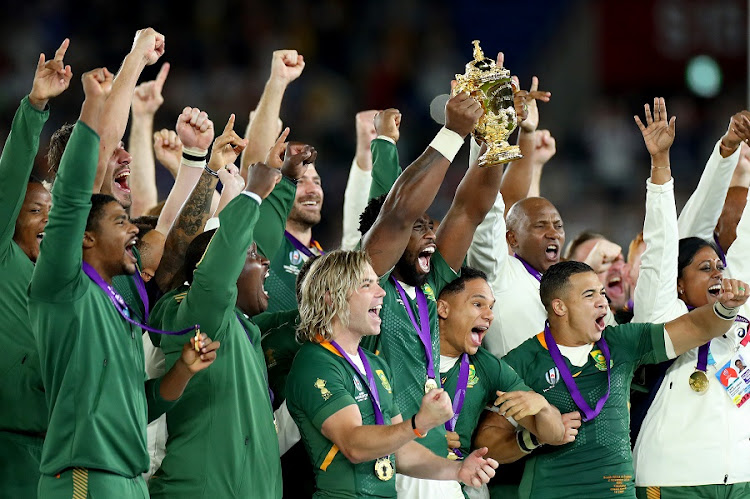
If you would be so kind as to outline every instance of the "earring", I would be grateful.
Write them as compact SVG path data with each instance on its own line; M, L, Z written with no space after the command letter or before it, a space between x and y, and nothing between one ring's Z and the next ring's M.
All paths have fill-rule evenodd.
M678 292L678 294L684 294L684 290L683 289L679 289Z

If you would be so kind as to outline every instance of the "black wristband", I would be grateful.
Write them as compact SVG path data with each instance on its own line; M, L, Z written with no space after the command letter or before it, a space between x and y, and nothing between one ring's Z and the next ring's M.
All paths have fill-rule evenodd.
M218 173L215 171L209 168L208 165L205 165L204 168L205 171L211 175L217 178L219 177Z

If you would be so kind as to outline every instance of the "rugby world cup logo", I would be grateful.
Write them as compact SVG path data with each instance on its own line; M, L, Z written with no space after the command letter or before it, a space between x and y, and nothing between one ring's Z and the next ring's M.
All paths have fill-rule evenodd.
M554 387L558 383L560 379L560 373L557 367L552 367L554 368L549 369L545 375L546 382L550 384L550 388Z

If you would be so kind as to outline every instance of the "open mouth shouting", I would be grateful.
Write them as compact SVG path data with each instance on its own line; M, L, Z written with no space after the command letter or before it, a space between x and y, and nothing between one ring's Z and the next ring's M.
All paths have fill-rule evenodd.
M545 252L546 259L551 262L558 262L559 258L560 248L558 243L552 243L547 245Z
M369 309L368 310L368 315L373 322L379 326L382 321L382 320L379 316L380 312L382 308L382 303L380 303Z
M473 346L477 347L481 346L483 339L487 332L489 326L476 326L471 329L470 339Z
M129 168L126 167L120 170L114 175L113 180L113 186L117 187L121 191L128 194L131 192L129 186L129 177L131 173Z
M605 318L607 314L605 313L607 312L601 312L601 315L597 316L595 320L595 324L597 329L599 333L603 332L606 327Z
M38 243L41 244L42 241L45 235L45 232L43 231L38 233L37 232L36 238Z
M137 239L137 237L134 237L127 243L125 247L125 251L128 256L132 262L133 264L137 264L137 259L134 253L134 249L136 245Z
M718 297L721 292L721 287L722 289L721 283L718 283L711 286L707 289L708 294L714 298L718 298Z
M427 275L430 271L431 263L431 258L435 251L436 247L433 243L423 249L419 254L417 261L420 272Z
M270 271L268 270L266 270L265 274L264 274L262 279L261 286L262 291L266 298L270 297L269 296L268 292L265 290L264 285L266 280L270 275Z

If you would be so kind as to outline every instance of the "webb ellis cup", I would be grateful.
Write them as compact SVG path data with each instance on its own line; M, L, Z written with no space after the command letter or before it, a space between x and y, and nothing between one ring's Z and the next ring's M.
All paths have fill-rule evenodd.
M498 67L495 61L485 57L479 45L479 40L474 40L474 60L466 64L465 73L456 75L457 82L452 95L462 92L466 92L476 99L484 108L484 114L479 120L473 132L474 137L487 144L487 150L478 160L479 166L492 166L523 158L519 147L508 143L507 139L517 126L517 118L514 106L514 93L517 89L511 78L510 71L502 67Z

